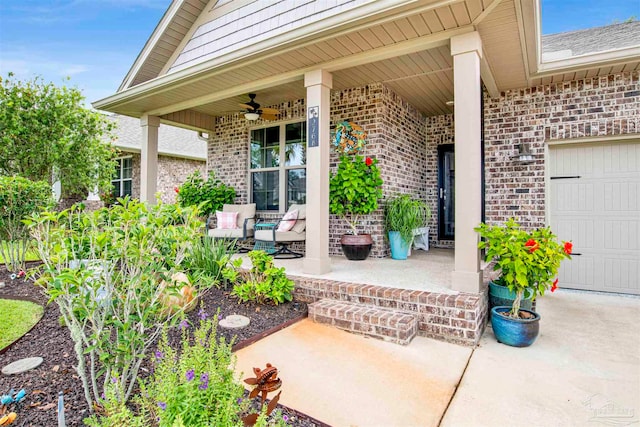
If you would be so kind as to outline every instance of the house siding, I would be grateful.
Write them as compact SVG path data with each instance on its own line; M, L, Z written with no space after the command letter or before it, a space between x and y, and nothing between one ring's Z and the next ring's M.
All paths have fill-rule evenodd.
M367 146L361 155L378 158L383 182L383 192L385 196L400 192L409 193L424 200L426 196L426 123L423 115L388 88L380 83L371 85L331 92L331 124L348 119L362 126L367 133ZM208 149L208 171L237 190L237 203L246 203L249 199L248 176L248 152L249 126L241 113L218 118ZM384 240L384 216L381 202L380 208L362 220L359 231L372 234L374 244L370 257L384 257L389 255L388 245ZM338 255L342 253L339 242L341 236L349 230L347 224L335 215L330 215L330 255ZM305 119L305 101L302 99L273 106L280 111L283 120ZM330 158L330 169L335 172L340 157L332 150ZM279 216L271 214L259 214L267 219Z

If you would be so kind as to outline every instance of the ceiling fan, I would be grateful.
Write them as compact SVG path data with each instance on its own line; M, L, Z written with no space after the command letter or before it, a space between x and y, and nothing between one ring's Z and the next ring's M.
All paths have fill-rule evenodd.
M241 107L247 109L244 113L246 119L252 121L256 120L261 117L262 119L269 120L275 120L280 112L276 109L270 108L260 108L260 104L255 101L256 94L248 94L250 101L246 103L239 104Z

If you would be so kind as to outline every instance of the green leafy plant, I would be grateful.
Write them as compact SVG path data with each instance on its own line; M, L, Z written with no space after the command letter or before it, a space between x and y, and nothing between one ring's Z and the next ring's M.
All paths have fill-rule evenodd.
M226 185L218 179L216 179L214 173L210 172L208 179L205 181L198 170L191 174L182 186L176 189L178 202L182 206L198 206L201 212L204 216L208 216L222 209L223 204L232 204L236 196L236 192L234 188Z
M378 201L382 196L382 187L383 181L380 175L380 171L377 166L377 160L369 157L353 156L342 155L336 173L330 176L330 212L339 216L346 221L354 235L358 234L357 228L362 215L370 214L378 208Z
M23 222L25 218L41 209L45 209L54 205L51 188L46 182L42 181L35 182L19 176L9 177L0 177L0 252L8 271L13 272L24 270L26 258L30 242L29 230Z
M234 286L231 294L235 296L242 302L255 302L260 304L264 304L270 302L276 304L293 301L293 294L294 284L293 280L287 278L284 267L278 268L274 266L272 257L263 251L252 251L247 254L252 262L252 266L250 270L237 273L237 269L226 273L226 277L233 281L237 282Z
M118 401L125 404L133 391L140 367L150 347L160 335L163 325L175 317L165 308L166 288L159 285L164 281L171 282L170 277L181 269L185 258L201 225L194 210L160 203L150 206L144 203L119 198L119 204L92 212L82 212L75 208L59 212L36 213L27 221L43 264L31 272L45 289L51 301L56 301L63 319L70 331L78 361L77 372L82 381L86 400L90 407L111 386Z
M487 262L495 260L494 269L500 271L500 281L512 291L517 293L509 315L515 318L519 316L520 305L523 295L535 299L537 295L543 295L550 287L552 292L557 288L558 280L556 276L562 260L571 258L572 242L565 242L559 243L549 227L541 228L531 231L523 230L512 217L503 225L488 225L483 223L474 229L485 239L478 244L479 249L485 249Z
M385 228L386 232L395 231L399 232L401 237L406 243L410 243L413 239L413 230L425 225L431 214L429 207L424 201L412 198L409 194L402 194L388 199L385 205Z
M8 77L0 81L0 175L10 176L17 175L36 181L44 181L50 185L60 180L63 197L79 195L84 196L97 188L101 191L109 191L115 166L116 149L107 142L114 125L106 116L84 107L84 98L79 88L58 87L51 83L45 83L39 78L27 81L19 80L10 72Z
M198 278L198 282L209 285L219 285L224 278L222 274L225 269L229 267L233 252L229 248L228 243L221 239L215 239L205 236L200 239L195 239L193 246L190 252L187 256L186 263L187 268L192 275Z

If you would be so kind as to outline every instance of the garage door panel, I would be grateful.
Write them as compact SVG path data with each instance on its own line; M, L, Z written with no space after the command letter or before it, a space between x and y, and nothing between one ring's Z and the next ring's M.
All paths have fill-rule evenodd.
M551 176L549 200L550 206L550 221L552 228L561 240L571 240L574 244L574 252L580 254L569 261L563 262L558 276L563 287L640 294L640 144L633 142L610 143L551 147L549 168Z

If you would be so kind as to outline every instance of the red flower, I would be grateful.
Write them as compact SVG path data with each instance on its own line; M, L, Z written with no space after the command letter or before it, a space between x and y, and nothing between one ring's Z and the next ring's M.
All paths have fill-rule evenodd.
M558 279L556 279L553 283L551 290L551 292L553 292L558 288L557 283L558 285Z
M179 193L180 190L179 187L174 187L174 191L177 193Z
M572 252L573 244L570 242L565 242L564 245L564 252L568 255L570 255Z
M539 244L534 239L530 239L525 243L525 247L528 247L530 252L532 253L539 249Z
M366 157L365 162L366 166L371 166L373 164L373 160L369 157Z
M22 270L21 269L17 275L18 278L23 278L21 277L25 276L25 272Z

